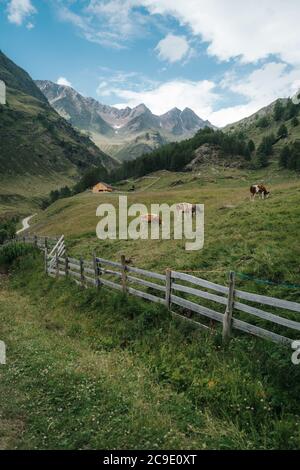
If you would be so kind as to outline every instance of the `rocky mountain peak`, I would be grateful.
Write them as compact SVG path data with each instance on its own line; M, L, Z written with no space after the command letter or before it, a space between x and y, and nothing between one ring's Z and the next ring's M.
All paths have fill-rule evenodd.
M133 108L127 107L120 109L116 107L101 103L94 99L84 97L72 88L56 84L50 81L36 81L37 85L47 98L56 111L70 121L75 127L88 132L93 136L95 142L100 146L103 141L104 148L121 149L123 141L126 147L132 138L133 142L142 133L143 146L139 146L141 153L145 151L145 142L151 142L152 147L160 142L165 142L184 139L192 136L201 128L212 124L202 121L191 109L187 108L182 111L175 107L160 116L155 115L143 102ZM145 136L149 131L152 139L148 140ZM154 136L154 131L160 135ZM136 151L132 153L136 156Z

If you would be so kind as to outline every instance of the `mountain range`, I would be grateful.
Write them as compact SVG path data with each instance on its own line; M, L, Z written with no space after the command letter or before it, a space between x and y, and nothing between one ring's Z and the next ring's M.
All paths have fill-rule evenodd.
M116 161L99 149L87 136L83 135L75 129L52 108L44 95L36 85L27 72L19 67L0 51L0 79L6 83L6 105L0 105L0 205L5 201L9 205L16 197L25 198L38 198L53 189L66 184L70 184L80 177L86 169L95 166L110 170L117 165Z
M88 133L94 142L103 150L120 160L129 160L151 151L166 143L173 141L179 141L193 136L198 130L207 126L213 127L211 123L200 118L193 110L186 108L182 111L176 107L161 115L155 115L143 103L133 108L128 107L121 109L103 104L92 98L86 98L71 87L57 84L50 81L39 80L35 82L55 110L77 128Z

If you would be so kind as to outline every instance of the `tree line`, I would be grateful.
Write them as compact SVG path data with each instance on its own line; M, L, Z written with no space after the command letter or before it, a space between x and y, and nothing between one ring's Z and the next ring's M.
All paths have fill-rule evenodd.
M225 133L222 131L206 127L197 132L192 138L179 142L173 142L165 145L157 149L150 153L143 155L135 160L126 161L119 167L110 174L110 181L115 182L133 177L139 177L152 172L160 170L180 171L184 169L187 164L190 163L195 156L193 152L203 144L212 144L218 146L224 158L237 156L245 160L251 159L251 144L242 136L237 133L231 134Z
M14 237L16 233L16 227L18 218L13 216L14 217L2 217L0 220L0 244L3 244L5 241L10 239Z
M240 158L249 169L259 169L267 166L274 151L273 146L280 140L288 137L288 129L284 121L290 120L293 127L300 125L298 117L300 106L289 99L285 103L278 99L274 106L271 117L263 116L257 120L256 125L262 129L269 127L272 119L279 124L276 134L272 133L263 137L257 147L252 139L247 139L247 135L242 131L227 133L207 127L198 131L192 138L177 142L169 143L149 153L143 155L136 159L123 162L120 166L109 172L103 166L93 167L85 171L79 181L71 188L67 186L51 192L47 198L43 200L41 205L44 209L58 199L68 197L84 191L101 181L114 183L131 178L137 178L159 170L180 171L184 170L185 166L191 162L195 156L195 150L205 144L217 145L223 158ZM285 145L282 150L279 163L281 167L296 170L300 170L299 155L299 143Z

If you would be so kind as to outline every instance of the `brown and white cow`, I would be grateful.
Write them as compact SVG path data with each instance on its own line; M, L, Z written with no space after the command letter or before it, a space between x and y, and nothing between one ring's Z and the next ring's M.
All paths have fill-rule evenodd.
M176 204L176 208L177 212L181 212L190 214L195 215L197 211L197 205L195 204L184 202Z
M256 185L251 185L250 190L250 199L254 200L257 194L258 194L261 196L261 200L270 196L270 193L263 184L254 184Z
M161 218L158 214L154 214L149 213L141 215L141 222L148 223L148 224L152 223L152 222L161 224L162 222Z

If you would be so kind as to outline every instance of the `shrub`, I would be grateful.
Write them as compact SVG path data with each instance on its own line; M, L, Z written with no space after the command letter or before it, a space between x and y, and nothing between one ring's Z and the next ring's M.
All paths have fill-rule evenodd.
M274 105L274 110L273 114L274 118L275 121L279 121L283 118L284 112L284 107L281 101L279 100L277 100L275 106Z
M0 266L6 267L12 264L13 260L14 261L25 254L35 251L35 249L33 246L24 244L22 243L12 243L5 245L0 248Z
M279 165L281 167L286 168L288 164L289 158L290 160L291 153L290 149L288 145L285 145L281 150L280 154Z
M0 220L0 244L3 244L5 241L14 237L16 232L16 218L12 218L8 219Z
M283 123L279 128L277 134L278 138L286 138L288 136L288 132L287 128Z
M265 116L262 117L257 120L256 126L259 128L263 129L268 127L270 123L268 118Z
M281 150L279 164L282 167L298 171L300 170L300 142L296 141L289 146L287 145Z

